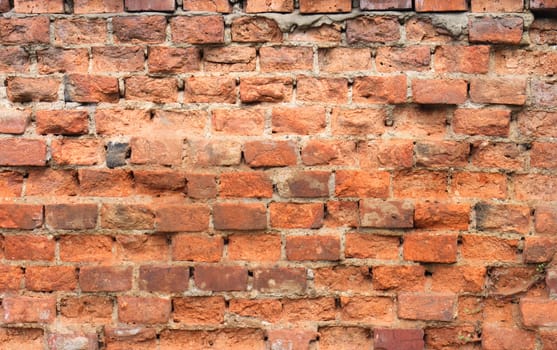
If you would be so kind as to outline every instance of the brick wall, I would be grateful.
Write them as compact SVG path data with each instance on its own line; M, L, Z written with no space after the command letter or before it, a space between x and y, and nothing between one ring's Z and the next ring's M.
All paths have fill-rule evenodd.
M413 350L426 349L557 350L557 269L551 263L557 247L557 22L555 0L359 0L72 0L0 0L0 147L0 349L29 350L218 349L317 350L338 349Z

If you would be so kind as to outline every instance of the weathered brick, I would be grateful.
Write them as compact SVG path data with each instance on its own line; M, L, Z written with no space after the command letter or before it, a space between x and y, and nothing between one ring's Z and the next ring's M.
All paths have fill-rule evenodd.
M217 109L212 111L212 128L215 133L230 135L238 135L255 136L263 134L265 125L265 114L264 110L258 109L242 109L238 110L222 109Z
M11 296L3 298L2 302L3 310L3 319L4 323L49 323L53 322L56 316L56 298L50 297Z
M526 101L526 80L521 78L473 78L470 82L470 98L472 102L479 103L509 104L512 105L523 105Z
M468 86L467 82L463 80L451 79L416 79L412 81L412 93L414 102L421 104L461 104L465 102L467 98L467 92Z
M228 258L231 260L235 260L259 262L265 262L278 261L281 257L281 239L279 235L273 234L261 234L255 235L251 233L245 234L233 234L228 237Z
M467 0L416 0L415 4L415 8L417 12L439 12L462 11L467 11L468 9Z
M0 141L0 165L7 166L44 166L46 163L46 143L42 140L25 139L5 138Z
M557 231L557 208L549 205L541 205L535 208L534 219L534 226L537 233L550 234Z
M437 72L456 72L474 74L483 74L488 72L489 66L490 46L458 46L448 45L436 48L435 53L435 60L434 67Z
M41 2L37 2L32 0L14 0L14 11L20 13L34 13L38 14L45 13L64 13L64 4L63 0L46 0Z
M254 272L253 288L262 293L301 293L305 291L306 285L306 270L302 268L285 268L275 267L277 268L261 269L256 269Z
M5 47L0 49L0 72L5 73L26 73L29 69L30 60L29 53L21 47Z
M236 84L235 79L227 77L191 77L186 81L185 101L193 103L236 103Z
M160 350L171 350L182 347L191 350L201 350L205 349L212 344L217 348L228 349L247 349L264 350L266 346L263 330L255 328L226 328L212 331L196 330L165 330L161 333Z
M530 221L530 210L527 206L513 205L491 205L484 202L480 202L475 205L476 226L478 230L483 231L511 232L524 234L529 231Z
M169 255L167 237L163 235L135 234L116 234L114 243L115 255L118 260L125 261L139 262L152 261L165 261L169 260Z
M324 108L316 106L317 107L310 106L312 107L277 107L272 109L272 129L273 133L282 134L299 134L303 135L316 134L324 130L326 126L326 111Z
M337 312L334 298L328 297L319 297L315 298L282 299L283 308L281 316L282 321L298 323L305 320L314 321L327 321L334 320Z
M555 35L557 30L557 27L554 22L549 18L536 18L529 28L529 33L530 39L533 43L541 45L546 44L556 44L557 40Z
M268 330L267 333L268 340L272 348L276 348L283 349L287 347L299 349L305 349L309 347L311 342L317 341L319 334L313 330L299 329L275 329L273 330Z
M303 198L322 197L327 197L329 194L329 179L331 174L329 172L319 171L300 171L296 172L293 172L286 176L285 180L277 184L279 195L283 197L299 197Z
M310 13L327 13L346 12L350 12L352 8L351 0L320 0L322 1L314 0L300 0L300 12L305 14Z
M348 81L343 78L316 78L305 76L300 76L297 80L297 98L299 101L310 102L323 102L340 104L346 102L348 97Z
M172 256L173 260L179 260L202 262L218 262L222 258L224 243L222 237L197 234L185 233L172 236Z
M95 165L103 162L102 158L104 149L100 139L66 139L54 140L51 144L52 161L58 165Z
M403 251L404 259L423 262L448 263L452 263L456 262L457 256L457 234L438 234L423 232L416 232L404 235Z
M148 230L154 228L155 215L154 212L150 206L142 204L136 204L116 203L114 204L103 204L101 210L101 219L100 224L102 228L117 229L125 229Z
M323 225L324 211L324 207L323 203L284 203L274 202L269 204L270 218L271 226L275 228L300 228L315 229L319 228Z
M74 262L101 262L110 261L112 258L112 240L111 236L101 235L79 234L81 235L67 235L60 237L59 243L60 257L61 261Z
M470 205L466 204L435 202L419 202L415 204L414 221L415 228L420 228L432 230L466 230L469 228L470 212Z
M530 263L542 263L546 262L551 261L554 255L557 251L556 240L552 237L537 236L525 237L524 250L523 256L525 262Z
M467 142L441 141L428 141L424 142L417 142L414 149L415 153L416 165L426 167L462 167L467 165L470 151L470 146Z
M124 4L123 1L105 0L74 0L74 12L77 14L102 13L114 13L123 12L124 8Z
M102 266L85 266L80 269L79 278L79 284L82 291L87 292L122 292L130 290L132 287L132 267Z
M115 170L94 169L88 168L80 168L78 172L79 190L82 195L112 197L116 197L129 196L133 190L132 174L128 171L119 169Z
M170 21L172 36L172 41L178 43L201 44L209 44L224 43L224 21L222 16L218 15L211 15L209 16L183 16L175 17Z
M362 71L371 70L372 66L370 49L364 48L334 47L336 48L332 48L320 49L318 55L319 66L321 71L328 72Z
M282 41L283 33L275 20L266 17L258 16L246 16L237 18L232 21L231 28L232 41L237 42L249 43L266 42L278 42Z
M294 165L297 163L297 154L298 152L295 143L290 141L250 141L245 143L244 148L244 156L247 164L251 167L276 167Z
M471 147L471 163L477 167L488 168L495 168L519 170L525 167L526 156L523 145L508 143L492 143L485 141Z
M470 17L469 22L469 41L474 43L479 42L494 44L519 44L522 38L524 22L523 18L519 17L507 17L499 18L488 16L482 17Z
M264 172L234 172L221 174L220 179L220 185L219 196L224 197L264 198L268 198L272 197L273 191L273 184L269 176Z
M75 268L71 266L28 266L25 271L25 285L27 290L48 292L53 291L73 291L77 286L77 273Z
M400 25L396 17L388 16L376 16L372 17L368 16L361 16L354 19L347 20L346 27L346 33L348 44L363 43L385 43L400 41Z
M362 169L393 168L411 168L414 163L414 143L410 140L376 140L367 142L365 141L358 143L359 162Z
M532 0L530 3L530 8L535 11L546 11L550 12L555 10L557 7L557 2L554 1L556 0Z
M186 231L190 232L203 231L208 228L209 222L209 208L203 204L184 204L182 205L162 205L156 208L156 229L160 232L175 232Z
M155 328L145 328L141 326L120 326L118 327L107 327L105 329L107 349L115 349L117 350L129 348L133 348L139 350L147 350L157 346L157 336Z
M288 40L295 42L307 42L330 43L339 43L341 40L341 27L337 22L332 24L324 24L317 27L309 28L304 28L296 30L288 35Z
M13 102L53 102L58 100L59 93L58 92L61 82L59 79L53 78L35 78L13 77L7 78L7 91L8 99Z
M68 110L44 110L42 111L37 111L35 119L36 123L36 131L40 134L51 134L72 135L87 134L89 127L88 113L86 111Z
M245 9L247 13L272 12L292 12L294 9L294 4L293 0L275 0L263 2L256 0L248 0Z
M23 269L19 267L15 266L0 265L0 289L2 292L15 291L20 290L23 278Z
M74 322L89 322L93 324L100 324L111 321L112 316L113 302L111 297L104 296L86 295L88 296L74 297L63 297L60 301L60 318L65 322L73 323Z
M157 103L166 103L177 102L178 94L178 84L176 78L153 78L142 76L133 76L125 79L125 98L129 100L146 101Z
M128 143L116 142L108 142L105 147L106 147L106 166L111 169L113 168L120 167L126 165L126 161L130 154L130 148Z
M0 109L0 133L5 134L23 134L27 128L29 123L31 119L31 115L29 111L24 110L12 109Z
M444 321L452 321L456 316L456 296L452 294L447 294L419 293L414 294L408 293L398 293L398 317L404 319L433 321L431 320Z
M389 197L390 177L389 173L382 171L367 172L363 171L341 170L336 172L335 183L335 194L339 197L354 197L385 198Z
M359 209L360 211L360 224L362 227L383 228L412 228L414 225L414 207L411 202L403 201L387 201L375 199L364 199L360 201Z
M376 266L372 268L373 278L373 288L379 290L413 291L424 291L426 282L425 271L424 267L419 265L395 266Z
M472 12L522 12L524 5L524 0L505 0L496 2L487 0L473 0L471 6Z
M58 46L93 44L102 44L107 42L107 24L105 19L97 18L92 18L78 17L74 18L69 17L54 20L54 43Z
M535 349L536 343L535 334L518 328L502 327L496 324L484 324L482 331L482 348L487 350L506 349L511 349L517 347L521 349L531 350Z
M196 266L194 270L194 278L196 286L200 289L203 290L218 292L223 291L243 291L247 289L248 276L248 272L246 268L238 266L210 265L204 265L200 266Z
M102 73L111 72L128 72L143 71L144 65L144 49L138 46L131 47L92 47L92 68L93 72L98 72Z
M355 78L353 89L353 101L359 103L384 104L400 104L406 102L407 92L407 83L406 76L398 75L399 76L381 77L368 76L366 77L359 77Z
M452 174L451 188L451 192L460 197L491 199L495 198L502 199L507 196L507 180L506 176L502 174L492 173L462 172L457 172Z
M23 174L18 172L12 171L2 171L0 174L0 197L17 197L21 196L23 188Z
M319 341L319 346L321 350L339 350L360 349L371 348L373 339L371 334L371 330L361 327L331 326L333 327L320 327L319 332L320 336Z
M200 69L200 50L196 48L181 48L158 46L149 47L148 60L149 72L153 73L172 74L199 71Z
M201 11L216 12L227 13L231 12L231 4L226 0L216 0L212 1L198 0L184 0L183 3L184 10L193 11Z
M147 43L151 44L164 42L166 38L166 18L163 16L133 16L121 17L120 16L112 18L112 23L114 39L118 43Z
M130 141L131 154L130 161L133 164L140 164L172 166L179 166L182 162L183 140L179 138L169 137L165 139L136 137L133 137Z
M399 254L400 238L397 236L384 236L372 234L358 233L350 233L346 235L345 252L346 257L361 258L369 258L383 260L399 260Z
M264 230L267 226L267 211L264 203L218 203L213 206L213 222L215 229L220 230Z
M12 44L48 44L50 40L49 35L50 31L49 26L49 18L46 16L32 16L34 17L20 18L0 18L0 43L9 45Z
M403 48L383 47L378 48L376 56L376 67L379 72L391 72L414 71L428 71L430 68L431 56L429 47L415 46Z
M388 297L372 296L341 296L340 300L341 308L340 316L342 320L346 321L372 323L377 324L388 324L394 321L394 304L392 299Z
M270 77L266 78L252 77L247 78L242 78L240 81L240 100L244 103L275 102L287 102L292 98L293 83L291 78L279 77Z
M126 11L160 11L173 12L175 9L175 0L159 0L155 1L151 0L125 0L124 3Z
M519 241L516 239L508 239L490 236L485 236L466 234L462 236L461 257L467 260L470 260L508 262L515 262L518 258L518 247Z
M119 101L119 94L118 79L111 77L94 75L72 74L67 77L65 87L66 100L71 102L92 103L102 102L115 103Z
M335 266L333 267L324 267L313 270L314 274L314 285L317 290L327 292L348 290L365 293L372 289L372 281L371 270L366 266Z
M534 103L539 106L551 107L556 105L555 101L557 94L557 84L551 81L547 82L536 80L531 80L531 92Z
M141 297L121 296L117 299L118 307L118 321L125 323L154 324L159 324L168 322L171 311L171 300L164 298Z
M376 328L374 331L374 349L381 350L392 350L396 349L419 350L424 349L424 331L420 329L394 329Z
M225 47L210 47L204 48L203 55L205 71L214 72L231 72L254 71L256 67L256 51L254 47L234 46L229 46Z
M453 129L456 133L472 135L497 136L505 137L509 135L510 125L510 111L501 109L457 109L452 120L452 125Z
M45 205L45 220L48 228L57 229L74 230L87 229L91 229L95 228L97 224L98 208L97 204L54 204L54 205Z
M360 0L360 9L365 10L412 10L412 0Z
M175 298L172 300L173 308L173 321L179 323L199 325L217 325L223 323L225 310L225 301L223 297L219 296L212 296L208 297L197 297Z
M42 226L43 222L43 205L27 204L22 204L0 203L0 228L11 229L17 229L30 230Z
M263 47L259 49L260 63L260 67L263 72L285 71L312 70L313 66L313 49L310 47L286 46L271 46L267 47Z
M340 241L338 237L332 236L288 236L286 240L286 255L288 260L295 261L313 261L328 260L332 261L339 260L340 256Z
M51 261L54 259L56 243L52 236L34 235L23 235L20 234L16 235L11 235L5 236L3 244L4 248L4 255L6 259L11 260Z
M484 289L486 282L486 268L481 266L448 266L438 265L431 270L432 276L432 291L441 292L445 292L449 291L457 293L468 292L480 292Z

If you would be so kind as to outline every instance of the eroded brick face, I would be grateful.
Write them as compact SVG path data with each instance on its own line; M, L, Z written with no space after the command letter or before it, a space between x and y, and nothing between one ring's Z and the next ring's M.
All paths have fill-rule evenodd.
M0 0L0 281L0 350L41 350L207 350L424 350L435 349L538 350L557 349L557 235L557 20L556 0L244 0Z

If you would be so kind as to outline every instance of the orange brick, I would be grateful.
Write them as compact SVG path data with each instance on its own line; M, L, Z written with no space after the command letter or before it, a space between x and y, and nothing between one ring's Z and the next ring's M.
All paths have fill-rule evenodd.
M297 261L310 260L308 261L331 260L338 260L340 257L340 240L334 236L289 236L286 240L286 254L288 260Z
M404 236L403 250L404 259L423 262L448 263L454 263L457 259L457 234L437 234L421 232L415 232Z
M390 176L387 172L366 172L360 171L340 170L336 172L335 194L340 197L361 197L382 198L386 198L389 196Z
M252 234L234 234L228 237L228 259L235 260L258 262L269 262L278 261L281 257L281 239L279 235L267 234L256 235Z
M225 310L225 301L223 297L219 296L214 296L210 297L197 297L175 298L172 300L173 308L173 321L179 323L199 325L217 325L223 323Z
M263 134L265 125L265 114L264 110L256 109L241 109L237 110L221 109L212 110L212 128L215 133L229 135L236 135L255 136Z
M315 229L319 228L323 225L324 211L324 207L323 203L284 203L274 202L269 205L271 227L277 228L300 228Z

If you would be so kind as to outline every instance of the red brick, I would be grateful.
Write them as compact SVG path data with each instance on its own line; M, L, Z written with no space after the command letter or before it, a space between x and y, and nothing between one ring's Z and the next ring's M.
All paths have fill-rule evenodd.
M173 300L173 321L179 323L190 325L215 325L222 324L224 320L225 306L225 301L223 297L219 296L212 296L208 297L197 297L175 298Z
M452 321L456 316L456 299L454 294L440 294L418 293L414 294L408 293L398 293L398 318L415 320L438 321Z
M399 260L399 254L400 238L397 236L385 236L363 233L346 233L345 252L346 257L353 258L368 258L382 260Z
M64 331L59 333L52 333L48 335L47 340L48 346L53 350L57 350L79 346L80 346L84 349L95 349L98 345L98 336L96 333L92 332L87 333L87 331L78 331L70 332Z
M25 271L25 286L27 290L48 292L53 291L73 291L77 286L77 276L76 269L71 266L28 266Z
M9 12L11 9L11 5L9 1L10 0L1 0L0 3L0 11L3 12Z
M341 308L341 320L346 321L388 325L395 320L393 300L389 297L367 296L352 296L354 297L341 296L340 300Z
M422 262L445 263L452 263L456 262L457 256L457 234L439 234L423 232L415 232L404 236L403 250L404 260L409 260Z
M78 172L78 178L80 186L80 191L81 195L90 196L119 197L129 196L132 192L132 175L130 172L123 170L110 170L86 168L81 168Z
M470 17L469 22L469 41L474 43L479 42L494 44L519 44L522 38L524 20L520 17L511 17L497 18L489 16L482 17Z
M102 73L109 72L128 72L143 71L144 67L144 52L143 48L136 46L131 47L92 47L92 68L93 72L98 72Z
M518 348L528 350L534 350L536 347L536 338L534 333L517 328L504 327L494 324L484 324L482 331L482 349L490 350L509 349Z
M253 77L245 78L240 80L240 98L243 103L274 102L289 102L292 96L293 83L291 78L281 77L269 77L267 78Z
M54 229L76 230L85 229L91 229L96 228L98 212L97 204L56 204L52 205L46 205L45 210L45 218L47 227Z
M549 350L555 347L557 347L557 335L555 331L549 330L541 330L540 332L540 336L543 350Z
M457 109L452 120L452 125L453 129L456 133L472 135L497 136L506 137L509 135L510 123L510 110L494 109Z
M9 166L44 166L46 163L46 145L43 140L19 139L6 138L1 140L0 141L0 165Z
M323 203L282 203L274 202L269 204L271 226L275 228L299 228L316 229L322 227L324 215L324 207Z
M399 171L394 174L393 183L393 191L396 198L447 198L447 174L443 172L437 172L422 170L414 170L412 171Z
M535 229L537 233L547 234L551 234L557 231L557 208L547 205L542 205L535 208L534 220L535 224Z
M49 18L46 16L33 16L35 17L19 18L0 18L0 43L5 45L16 44L48 44L50 41Z
M25 131L31 119L31 115L30 112L22 110L18 110L0 109L0 133L7 134L23 134Z
M406 10L412 10L412 0L360 0L360 9L365 10L391 10L395 9Z
M420 329L396 329L374 328L374 349L381 350L393 350L397 349L416 350L420 350L424 348L424 331Z
M294 46L290 47L280 46L271 46L267 47L263 47L259 49L260 63L260 67L261 71L266 72L283 71L312 70L313 66L313 49L310 47L302 47Z
M145 265L140 267L138 281L139 289L150 292L176 293L180 293L188 290L189 268L184 266L155 266Z
M182 193L186 192L186 177L185 173L165 170L139 170L134 172L134 177L136 188L140 193L156 193L175 192Z
M178 84L176 79L172 78L153 78L142 76L135 76L124 79L126 87L125 92L125 98L129 100L146 101L157 103L166 103L177 102L178 94Z
M495 262L515 262L518 258L518 247L519 241L516 239L508 239L496 237L466 234L462 236L461 257L467 260L475 260Z
M332 261L339 260L340 256L340 241L338 237L332 236L288 236L286 239L286 255L288 260L295 261L316 261L327 260Z
M530 3L530 8L535 11L545 11L549 12L554 11L557 7L557 2L554 0L532 0Z
M436 349L447 348L465 348L467 347L472 348L479 345L481 330L471 325L462 325L464 326L437 328L427 328L425 333L426 347Z
M59 93L59 89L61 81L55 78L35 78L13 77L9 77L7 80L7 95L9 100L13 102L53 102L58 100Z
M263 2L256 0L248 0L245 9L247 13L273 12L292 12L294 9L294 4L293 0L275 0Z
M370 108L362 109L339 109L335 108L332 112L331 119L331 127L334 135L382 135L385 131L385 121L387 117L386 111L382 109L374 109Z
M449 203L439 202L418 202L416 206L414 214L414 224L416 228L420 228L432 230L468 230L470 218L470 205L468 204Z
M0 341L3 345L5 350L32 349L40 349L44 347L44 332L42 329L34 328L15 328L8 327L0 329ZM9 4L7 0L6 2L8 6L9 11ZM0 0L0 6L2 3Z
M120 43L130 43L134 44L139 43L147 43L151 44L164 42L166 38L166 18L163 16L129 16L127 17L116 17L112 18L112 23L115 42Z
M115 253L118 260L123 261L141 262L148 261L167 261L169 257L168 245L166 236L162 235L136 234L125 235L123 234L118 234L115 238Z
M495 2L487 0L473 0L471 6L472 12L522 12L524 7L524 0L504 0L499 2Z
M75 110L44 110L42 111L37 111L35 119L36 123L36 132L40 134L50 134L75 135L86 134L88 131L88 115L87 111Z
M553 44L557 43L557 37L555 36L557 29L555 22L550 18L536 18L529 28L529 33L530 39L533 43L541 45L548 44Z
M196 48L188 48L162 47L155 46L149 48L148 60L149 72L154 73L182 73L198 71L200 70L200 51Z
M148 350L157 346L157 338L156 330L152 328L146 328L134 326L130 326L124 327L121 326L117 327L106 327L105 331L106 335L105 338L107 350L123 350L132 348L138 350Z
M370 269L366 266L336 266L332 267L324 267L313 270L314 274L314 285L316 290L326 292L336 291L341 292L347 290L364 293L369 292L372 288L372 278Z
M236 83L234 78L228 77L189 77L186 83L185 101L192 103L236 103Z
M278 320L282 311L282 304L280 300L274 299L243 299L235 298L230 300L229 312L236 315L244 317L248 317L261 320L274 321Z
M223 252L224 243L222 238L218 236L210 236L199 234L182 234L174 235L172 239L172 260L180 260L202 262L220 262Z
M498 168L515 170L519 170L524 168L526 164L526 155L524 146L511 143L490 143L485 141L471 147L471 163L477 167L488 168Z
M482 292L485 286L486 272L486 268L479 266L447 266L439 265L432 268L432 280L431 291L444 292L450 291L457 293L468 292L477 293Z
M534 142L530 151L530 163L532 167L551 169L557 168L557 161L553 156L557 150L557 144L553 143Z
M266 349L266 343L264 339L264 333L262 330L253 328L228 328L210 331L196 330L166 330L161 333L160 350L171 350L183 348L190 350L203 350L213 346L218 349L227 349L234 350L247 349L262 350Z
M297 78L297 97L298 101L311 102L346 103L348 96L348 81L343 78L317 78L302 76Z
M353 100L357 103L384 104L400 104L406 102L407 96L407 83L406 76L400 75L399 76L381 77L368 76L355 78L353 88Z
M551 107L557 105L555 102L557 94L557 85L553 82L546 82L537 80L533 80L531 83L531 92L534 104L538 106L542 106Z
M526 101L526 87L527 81L522 78L473 78L470 83L470 98L472 102L480 103L508 104L513 105L523 105Z
M414 217L414 207L412 203L405 201L387 201L376 199L364 199L360 201L359 209L360 207L360 224L362 227L383 228L412 228L414 225L413 215Z
M531 298L522 298L520 304L520 309L525 327L554 327L557 323L557 305L555 300Z
M215 198L217 194L216 176L213 174L193 174L189 173L191 174L186 174L187 186L187 192L189 197L197 199Z
M64 0L46 0L41 2L37 2L33 0L14 0L14 11L18 13L33 13L37 14L46 13L64 13Z
M267 226L267 222L266 207L264 203L218 203L213 206L213 222L215 229L220 230L264 230Z
M337 22L332 24L323 24L317 27L307 28L301 28L289 34L288 39L294 42L307 42L330 43L340 43L341 39L341 27Z
M74 45L97 44L103 44L107 42L107 24L105 19L97 18L73 17L69 17L54 20L54 43L58 46Z
M219 196L224 197L262 198L268 198L272 197L273 191L273 184L267 173L258 171L256 172L234 172L221 174L220 179L220 185Z
M0 228L7 229L16 229L31 230L42 226L43 222L43 205L24 204L0 203Z
M334 72L357 71L364 71L372 69L371 54L370 50L366 48L354 48L337 47L333 48L321 49L320 48L318 58L320 70L324 72Z
M439 12L462 11L468 11L467 0L416 0L415 4L415 8L417 12Z
M298 153L296 145L291 141L250 141L245 143L244 148L244 156L247 164L251 167L272 167L294 165L297 163L297 153Z
M327 164L334 165L353 165L356 161L355 155L356 149L356 143L351 141L344 141L321 139L314 139L309 141L303 146L301 155L302 161L305 165L323 165Z
M357 227L359 223L358 203L354 201L327 201L326 206L327 210L327 214L325 218L324 225L326 227Z
M113 302L110 297L89 295L90 296L74 297L63 297L60 301L60 317L62 321L66 323L81 322L96 324L110 323L112 316Z
M5 73L24 73L29 71L30 59L29 54L23 48L19 47L5 47L0 49L0 72Z
M121 296L118 299L118 318L119 322L128 323L153 324L159 324L168 322L171 311L171 300L163 298L139 297Z
M191 142L190 146L191 148L190 152L193 165L204 167L209 166L223 166L240 165L242 153L241 150L241 145L239 142L231 140L220 140L206 141L196 140Z
M212 110L212 128L215 133L219 134L234 135L257 136L263 134L265 126L265 111L260 109L241 109L237 110L221 109Z
M209 218L210 212L208 207L203 204L184 204L182 205L162 205L156 209L156 228L158 232L175 232L186 231L190 232L203 231L207 229L209 224Z
M376 67L379 72L392 72L415 71L426 71L430 70L431 55L429 47L422 46L412 46L404 48L379 47L376 54Z
M267 334L268 340L271 345L272 349L309 349L310 344L318 339L319 334L313 330L299 329L275 329L271 330L267 330Z
M222 16L218 15L210 15L208 16L181 16L172 18L170 22L172 35L172 41L176 43L203 44L209 44L224 43L224 21Z
M205 71L212 72L231 72L254 71L256 67L256 51L254 47L234 46L230 46L228 47L210 47L204 48L203 54L204 66Z
M132 267L100 266L85 266L80 268L79 277L79 281L80 287L83 292L122 292L130 290L132 287Z
M131 135L143 133L150 120L150 115L149 111L136 109L132 110L120 109L107 109L103 110L97 109L94 117L95 121L97 134L102 135L120 135L124 134Z
M20 289L22 284L23 276L23 269L19 267L15 266L0 265L0 291L4 292L9 291L16 291Z
M80 234L78 235L68 235L60 237L59 243L60 257L61 261L76 262L104 262L112 260L112 239L110 236L100 235L90 235Z
M183 143L182 139L172 137L168 137L164 139L152 137L148 138L138 137L133 137L130 141L131 154L130 161L133 164L163 165L166 166L179 166L182 161L182 151Z
M529 74L543 76L550 76L556 74L557 70L553 68L556 63L557 65L557 54L554 52L501 49L495 51L495 71L500 74L526 75ZM552 68L547 68L548 65Z
M389 131L398 137L403 138L413 138L436 139L444 138L446 131L447 117L445 108L438 106L420 106L416 107L408 106L401 106L394 109L394 123Z
M216 12L227 13L231 12L231 4L226 0L216 0L208 2L204 0L184 0L183 3L184 10L195 11L201 11Z
M476 215L476 226L479 231L489 231L521 233L522 234L528 233L530 225L530 210L528 206L510 205L493 205L483 202L479 202L474 207Z
M22 173L11 171L2 171L0 174L0 197L17 197L21 196L23 188L23 182L24 176Z
M307 198L320 197L327 197L329 194L329 183L330 173L322 171L299 171L295 172L292 172L288 174L284 173L285 179L277 184L279 195L286 198L293 197Z
M103 204L101 212L101 227L112 229L124 229L149 230L154 228L155 215L152 209L148 205L138 204L132 204L116 203L114 204Z
M95 165L103 162L103 157L104 146L99 139L61 139L57 140L52 140L51 147L52 161L58 165Z
M68 76L65 87L66 91L67 100L72 102L91 103L103 102L114 103L119 102L119 89L117 79L112 77L91 75L72 74Z
M415 149L416 166L431 167L462 167L467 165L470 151L470 146L467 142L445 141L428 141L424 142L416 142Z
M372 344L372 339L371 330L365 328L355 327L334 326L332 327L320 327L319 332L320 336L319 341L319 346L320 350L341 350L362 349L371 348Z
M377 290L415 291L424 291L426 282L425 271L424 267L420 265L394 266L390 266L375 266L372 268L373 278L373 288Z
M310 107L277 107L272 109L272 132L280 134L296 134L307 135L320 133L326 128L326 110L321 107L308 106Z
M335 195L339 197L355 197L386 198L389 196L390 178L390 174L382 171L370 172L346 170L338 170L336 172Z
M346 27L346 33L348 44L363 43L386 43L400 41L400 25L397 18L392 16L361 16L354 19L347 20Z
M474 74L482 74L488 72L489 66L490 46L458 46L448 45L436 48L435 53L435 62L434 67L437 72L456 72Z
M453 40L453 37L450 31L449 31L441 25L434 23L431 18L414 16L407 21L405 27L408 41L413 42L436 43L447 43Z
M529 236L525 238L523 258L526 263L542 263L550 261L553 257L557 251L557 241L552 237Z
M249 233L251 234L233 234L228 237L228 259L233 260L260 262L265 262L278 261L281 257L281 238L279 235L271 234L260 234L256 235Z
M251 43L264 42L278 42L282 41L283 34L276 21L267 17L257 16L245 16L237 18L232 21L231 28L232 41L237 42Z
M194 278L197 288L203 290L216 292L225 291L245 291L247 287L248 277L248 272L246 268L238 266L210 265L204 265L202 266L196 266L194 270Z
M515 194L515 198L519 200L526 200L537 199L545 201L553 201L557 200L557 194L554 190L557 186L557 179L551 176L535 174L526 174L524 175L516 175L513 180Z
M359 163L361 169L394 168L412 168L414 161L414 145L412 140L374 140L369 142L365 141L359 142L357 147L359 155Z
M55 247L56 243L52 236L32 235L9 235L5 236L3 244L4 248L4 257L9 260L27 260L38 261L42 260L47 261L53 261L55 254Z
M319 297L317 298L286 299L282 300L283 308L281 317L283 321L294 323L297 323L309 321L330 321L335 320L336 313L335 301L333 298L325 297Z
M53 322L56 316L56 299L52 297L37 297L15 296L13 297L3 297L2 304L4 313L3 322L8 324L13 323L49 323Z
M175 9L175 0L159 0L155 1L151 0L125 0L125 7L126 11L162 11L173 12Z
M100 13L114 13L123 12L124 8L123 1L105 0L74 0L74 12L77 14Z
M253 288L261 293L303 293L306 288L306 270L303 268L288 268L274 267L276 268L260 269L256 269L254 272Z
M311 13L327 13L346 12L350 12L352 9L352 4L350 0L300 0L300 12L304 14Z
M497 198L498 199L504 199L507 195L507 179L504 174L492 173L464 172L456 172L452 174L451 189L451 193L459 197L463 197L489 199Z
M467 90L468 86L466 81L453 79L417 79L412 81L412 91L413 99L416 103L423 104L461 104L465 102L467 98Z

